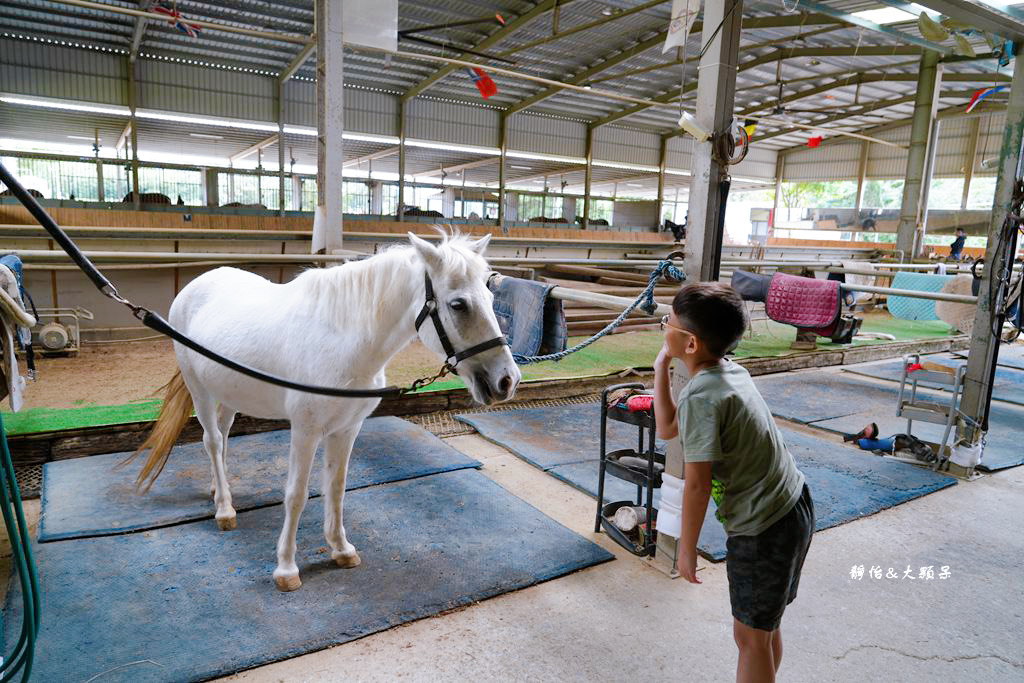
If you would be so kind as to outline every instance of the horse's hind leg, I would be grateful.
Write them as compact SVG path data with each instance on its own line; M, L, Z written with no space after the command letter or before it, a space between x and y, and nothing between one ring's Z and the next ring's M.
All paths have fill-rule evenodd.
M214 487L215 516L220 530L231 530L237 527L236 513L233 507L225 470L223 455L226 444L226 433L222 434L220 427L221 421L217 402L206 393L199 391L192 393L197 418L204 430L203 443L211 462ZM226 423L230 428L230 420Z
M219 460L224 470L226 480L226 459L228 447L228 440L231 427L236 416L236 412L226 407L220 403L217 408L217 424L222 440L222 446L219 452ZM217 469L218 465L217 461L211 455L211 480L210 493L211 497L216 498L217 484Z
M291 430L291 439L288 477L284 503L285 519L277 547L278 564L273 574L277 588L282 591L294 591L301 586L298 568L295 562L296 536L299 519L307 501L309 475L316 448L320 438L317 430L302 427L293 422Z
M348 568L358 566L361 561L356 549L347 540L343 524L343 503L348 465L354 440L359 427L333 433L326 437L324 453L323 488L325 498L324 509L324 530L326 539L332 550L332 557L339 566Z

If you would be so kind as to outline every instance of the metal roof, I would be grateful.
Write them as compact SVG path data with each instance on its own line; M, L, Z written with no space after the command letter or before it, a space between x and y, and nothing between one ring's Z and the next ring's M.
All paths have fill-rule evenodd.
M828 124L834 129L859 130L910 116L919 54L908 54L908 44L898 38L803 10L788 15L777 1L745 3L735 109L767 116L776 106L780 79L788 118L795 123L818 123L833 114L851 114ZM485 50L516 61L510 69L568 83L589 69L594 87L642 98L674 101L680 86L695 87L701 36L695 32L687 43L685 68L676 62L675 50L663 55L659 35L668 25L671 1L630 12L648 3L636 0L560 0L556 28L553 11L544 12L514 31L493 22L431 33L450 45L445 49L401 41L400 50L454 56L494 34L503 37ZM142 56L190 58L221 66L282 72L302 48L294 43L206 29L192 39L167 24L49 0L5 0L0 6L0 33L130 52L136 30L141 32L139 51ZM185 17L264 31L309 35L314 31L312 0L180 0L176 5ZM358 50L346 50L345 83L403 94L438 72L441 65ZM457 0L400 0L399 30L502 13L509 22L533 10L543 2L465 2ZM425 90L424 95L504 109L547 89L539 84L494 74L500 92L483 105L472 82L457 68ZM565 90L530 105L527 111L591 122L615 116L631 107L600 95ZM992 58L948 62L944 71L961 80L943 84L942 107L966 104L972 90L989 85L1000 70ZM677 105L646 108L614 121L619 125L664 133L676 130ZM805 130L769 137L786 129L784 122L759 125L757 146L779 150L803 144L809 134ZM891 5L865 0L819 0L826 9L848 13ZM788 57L780 63L773 55L786 48L817 49L815 54ZM104 0L106 4L133 9L149 7L149 1ZM888 26L920 39L916 20ZM414 151L414 167L440 163L436 156ZM551 40L553 33L612 18L605 23ZM990 49L979 33L968 38L979 55ZM307 59L296 76L313 79L315 59ZM312 151L312 140L304 139L292 145L301 155ZM877 74L902 75L906 80L884 81L867 78ZM893 103L855 116L857 106ZM685 92L682 104L693 107L696 91ZM843 48L850 54L828 55ZM442 161L451 166L453 154ZM800 92L813 94L796 100Z

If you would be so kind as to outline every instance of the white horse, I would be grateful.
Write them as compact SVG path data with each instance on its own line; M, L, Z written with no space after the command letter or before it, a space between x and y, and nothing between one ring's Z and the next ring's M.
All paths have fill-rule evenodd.
M298 382L329 387L384 388L384 368L391 358L417 336L427 348L448 361L453 353L469 350L475 354L457 363L457 371L478 403L489 404L512 397L522 376L501 336L486 281L490 270L482 256L490 236L475 241L462 235L446 237L436 246L410 233L411 246L393 247L371 258L331 268L307 270L287 284L277 284L245 271L224 267L207 272L187 285L172 302L169 319L182 333L223 355L271 374ZM204 446L211 460L217 525L224 531L237 527L224 463L229 431L236 414L291 421L289 468L284 504L285 519L277 547L277 566L273 575L278 590L293 591L301 585L295 554L298 521L306 502L312 461L320 441L324 441L324 532L334 560L340 567L356 567L361 559L347 539L341 518L347 468L354 439L380 398L339 398L282 388L235 372L175 342L179 370L169 384L163 409L153 431L135 454L151 449L137 482L148 489L164 465L177 437L193 409L204 430ZM420 314L428 297L431 282L438 316L426 319ZM447 345L438 333L441 326L451 343Z

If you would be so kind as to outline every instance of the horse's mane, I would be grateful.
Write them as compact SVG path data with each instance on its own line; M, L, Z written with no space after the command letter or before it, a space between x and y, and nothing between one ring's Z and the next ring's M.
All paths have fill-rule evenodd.
M328 268L311 269L303 272L295 282L305 289L306 298L311 301L319 317L332 320L339 329L349 330L364 329L370 331L395 307L406 308L411 302L402 298L400 293L417 284L414 280L422 278L423 268L416 249L408 244L392 246L367 259ZM442 272L437 276L459 280L483 279L487 272L487 263L471 247L472 237L457 232L450 234L437 228L443 238L437 246L442 257Z

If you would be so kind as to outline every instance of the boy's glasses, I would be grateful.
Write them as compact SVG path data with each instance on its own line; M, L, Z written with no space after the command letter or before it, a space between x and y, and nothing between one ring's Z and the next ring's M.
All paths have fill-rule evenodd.
M660 324L660 328L663 332L667 327L674 330L691 336L696 336L692 332L671 324L669 321L669 314L662 317Z

